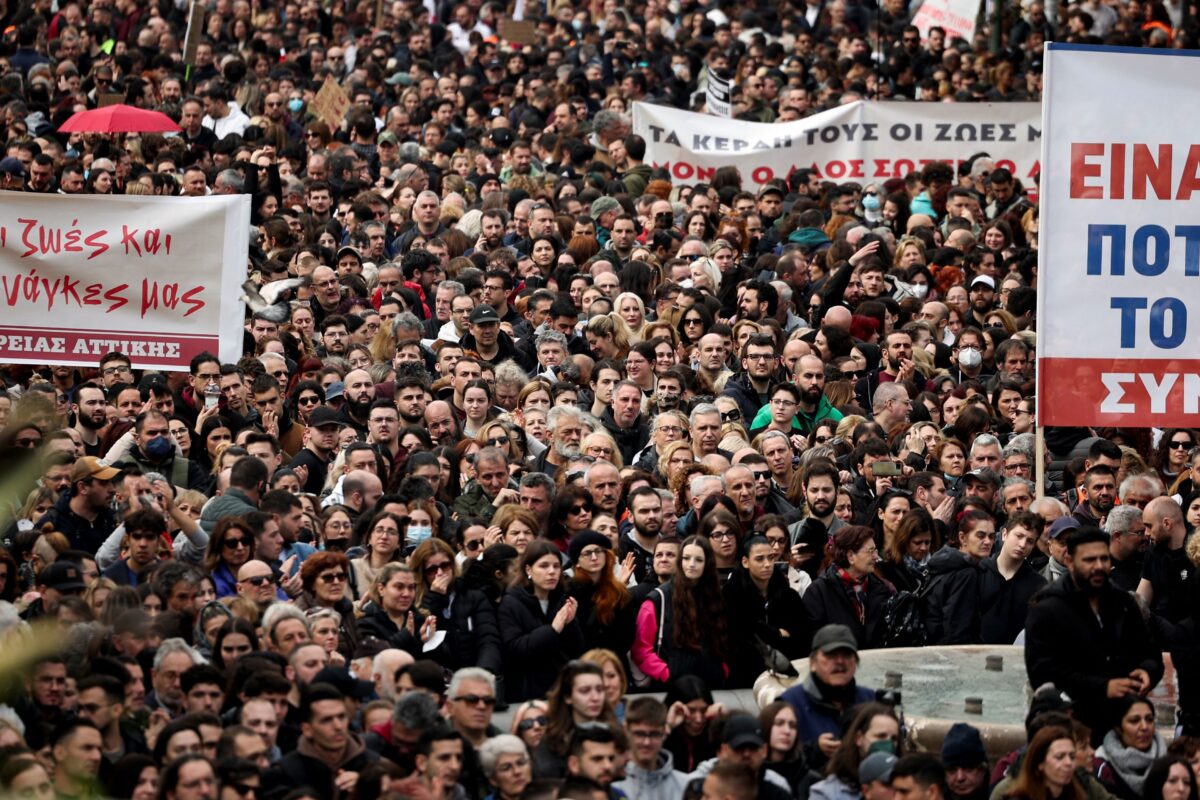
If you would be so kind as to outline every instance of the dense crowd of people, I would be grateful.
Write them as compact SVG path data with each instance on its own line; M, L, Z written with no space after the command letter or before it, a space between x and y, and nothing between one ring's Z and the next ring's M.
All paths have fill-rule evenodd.
M634 101L702 110L710 74L732 79L734 117L766 123L795 120L856 99L968 102L1041 98L1041 49L1047 40L1188 48L1196 36L1186 2L1085 0L1061 8L1030 0L1002 11L1002 48L914 28L911 3L807 0L804 4L586 3L199 3L185 65L189 3L28 1L4 5L0 90L6 141L0 189L58 195L251 196L248 305L240 360L200 352L183 372L149 370L118 350L84 366L0 365L0 792L22 798L549 800L819 798L823 800L1198 800L1200 646L1193 614L1200 547L1200 443L1193 429L1046 429L1045 480L1036 485L1037 184L979 151L880 183L834 182L806 167L759 187L731 166L684 185L653 165L631 123ZM896 696L854 679L864 649L1022 643L1033 696L1022 749L989 753L977 728L955 724L937 752L914 752ZM61 134L72 114L116 100L168 114L179 134ZM768 669L792 686L757 715L721 706L713 691L749 688ZM1168 721L1147 695L1163 678L1166 652L1178 678L1178 714ZM331 78L350 101L340 125L318 116L317 91ZM1155 722L1175 723L1169 745Z

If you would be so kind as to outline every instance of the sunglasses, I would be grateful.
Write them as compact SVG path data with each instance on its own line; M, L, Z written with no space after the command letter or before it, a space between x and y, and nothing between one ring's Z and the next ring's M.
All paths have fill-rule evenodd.
M428 576L437 574L445 570L449 571L453 569L453 564L449 561L448 561L430 565L424 568L424 573Z
M523 719L517 726L518 732L526 732L536 726L545 728L548 722L545 716L539 716Z
M592 511L590 507L585 505L580 505L576 506L572 506L570 509L570 514L579 514Z
M260 587L266 584L274 584L275 580L273 576L265 575L261 575L259 576L252 576L245 579L245 582L256 587Z
M345 582L347 579L347 574L343 571L338 573L328 573L322 574L318 577L322 582L326 583Z
M477 539L464 543L464 549L473 552L478 550L482 547L483 543L483 539Z
M1170 449L1179 449L1181 450L1190 448L1193 444L1191 442L1171 441L1168 445Z
M240 547L248 547L250 543L250 540L245 538L227 538L222 543L224 548L229 549L236 549Z
M721 418L723 422L729 422L741 420L742 416L739 409L731 409L733 410L721 413Z
M471 694L467 694L458 696L454 698L455 702L460 702L468 705L475 706L482 704L489 707L496 705L496 698L493 696L486 696Z
M486 442L489 446L496 446L507 445L510 441L508 435L503 435L487 439Z

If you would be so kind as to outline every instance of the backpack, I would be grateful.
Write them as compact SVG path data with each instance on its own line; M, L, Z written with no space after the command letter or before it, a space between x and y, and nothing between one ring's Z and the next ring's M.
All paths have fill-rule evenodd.
M905 647L921 647L929 643L923 617L924 600L930 591L934 581L927 577L924 583L918 587L916 591L899 591L888 599L884 604L883 615L885 632L882 646L886 648Z

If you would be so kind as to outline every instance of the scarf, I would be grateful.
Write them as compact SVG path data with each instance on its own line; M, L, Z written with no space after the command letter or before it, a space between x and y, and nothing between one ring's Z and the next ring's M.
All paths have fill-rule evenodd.
M865 611L867 575L857 579L850 575L845 569L838 567L837 576L843 587L849 592L856 615L860 624L865 624Z
M1143 785L1152 763L1166 752L1165 744L1159 735L1155 733L1149 750L1143 751L1124 745L1115 731L1110 730L1105 735L1102 746L1095 756L1107 760L1120 778L1139 796L1143 793Z

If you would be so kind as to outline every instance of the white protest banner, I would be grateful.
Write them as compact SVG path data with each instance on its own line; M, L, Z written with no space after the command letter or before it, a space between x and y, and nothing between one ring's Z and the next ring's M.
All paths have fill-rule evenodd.
M1163 97L1180 110L1200 101L1200 61L1190 52L1050 44L1045 59L1044 145L1038 286L1038 414L1043 425L1195 427L1200 404L1200 347L1195 326L1200 320L1200 238L1194 203L1200 192L1200 145L1187 115L1163 114ZM1096 87L1103 87L1103 102L1097 102Z
M96 367L101 355L114 350L127 354L135 368L187 370L192 357L207 350L230 364L241 358L244 309L239 299L246 272L250 209L249 195L200 197L84 196L0 192L0 362Z
M924 0L913 19L912 24L919 29L923 41L927 39L931 27L940 27L945 30L947 42L958 37L971 43L973 39L981 0Z
M731 83L728 78L722 77L712 70L708 70L707 75L705 107L710 115L727 118L732 117L732 96Z
M756 188L773 179L786 177L797 168L814 168L822 178L837 181L883 181L919 170L930 161L946 161L953 164L985 151L1033 190L1032 177L1039 169L1041 115L1037 103L962 104L857 101L795 122L766 124L724 119L656 105L635 102L633 130L647 141L646 163L667 169L675 181L687 183L709 180L719 166L738 166L747 188Z

